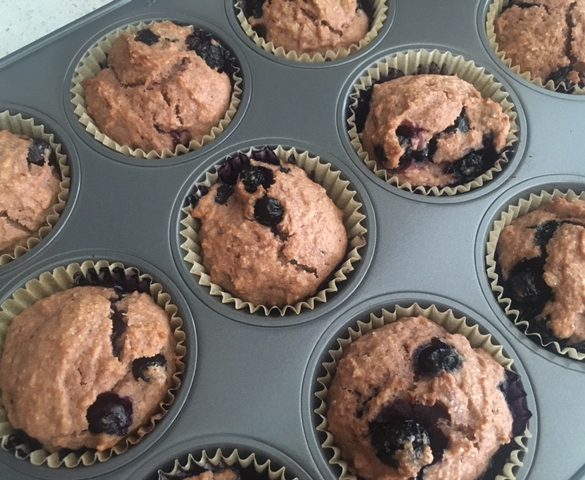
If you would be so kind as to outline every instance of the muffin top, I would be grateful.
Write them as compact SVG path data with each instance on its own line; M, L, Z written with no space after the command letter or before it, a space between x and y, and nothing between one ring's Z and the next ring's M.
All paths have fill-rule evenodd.
M94 78L86 79L83 83L87 110L101 132L107 135L120 144L146 151L168 149L172 151L180 144L187 146L191 140L201 141L225 115L230 103L232 88L231 79L226 72L232 68L230 53L207 33L189 26L180 26L171 22L157 22L134 34L122 34L115 40L108 57L108 67L100 71Z
M324 53L329 50L337 50L357 43L367 34L369 27L369 20L367 15L358 5L357 0L265 0L262 9L263 13L261 18L250 17L249 21L253 28L265 30L265 39L278 47L282 47L286 50L309 54Z
M332 201L323 187L311 180L304 170L292 164L281 165L275 154L269 148L252 154L252 161L244 153L233 156L219 169L219 180L206 195L201 198L191 214L201 221L200 236L204 264L210 273L212 282L216 283L236 297L257 305L282 306L294 304L314 294L345 256L348 240L343 221L343 213Z
M370 158L375 160L392 175L396 175L400 180L418 186L453 186L473 180L492 167L505 147L510 129L510 120L500 105L490 99L484 98L474 86L457 76L422 74L399 77L373 86L373 92L362 136L363 144Z
M546 322L546 326L555 337L567 340L571 343L579 343L585 341L585 320L582 314L585 303L585 293L582 288L585 283L585 200L570 200L559 197L537 209L519 217L501 231L497 246L497 263L502 275L505 296L512 300L512 307L519 310L527 320Z
M210 471L204 472L198 475L190 476L185 478L184 480L237 480L240 478L237 472L231 469L224 469L216 472Z
M465 336L449 333L437 324L423 317L408 317L376 329L351 343L339 362L327 396L328 407L327 420L334 444L342 449L342 458L350 462L358 477L366 479L395 480L416 477L424 470L424 479L444 479L475 480L488 468L491 459L502 445L511 442L513 418L500 386L505 382L505 370L485 350L472 348Z
M121 297L111 288L84 286L61 291L38 301L14 318L8 329L0 364L0 385L2 400L12 427L23 431L43 444L47 450L93 448L101 451L112 447L123 437L144 425L155 412L170 386L170 379L175 370L175 342L166 313L147 294L135 292Z
M571 85L580 84L582 87L585 80L585 0L525 0L521 2L513 2L496 18L495 25L496 40L499 48L511 61L513 65L519 66L522 72L529 72L534 76L539 78L545 83L550 79L558 85L561 81Z
M0 254L12 252L16 246L21 245L32 235L36 233L45 222L51 208L56 202L60 187L60 177L54 155L48 142L41 139L32 139L16 135L7 131L0 131Z

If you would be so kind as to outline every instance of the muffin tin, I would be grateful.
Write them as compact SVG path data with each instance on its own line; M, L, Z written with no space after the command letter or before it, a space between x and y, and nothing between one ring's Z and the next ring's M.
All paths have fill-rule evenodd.
M585 137L585 97L549 92L513 74L490 49L485 34L485 16L490 0L432 2L391 0L385 26L371 44L346 58L322 64L307 64L278 58L256 46L243 32L234 12L234 0L132 0L119 0L0 61L0 109L34 118L57 137L69 159L72 180L69 201L55 228L34 249L0 268L0 304L30 279L59 266L90 259L118 261L150 275L168 291L185 322L187 354L185 374L175 402L151 434L126 452L90 466L52 468L17 459L12 453L0 449L0 478L14 480L37 479L155 479L157 468L169 469L178 458L183 464L190 452L238 449L286 468L286 478L335 480L340 472L328 464L330 453L320 446L324 439L317 431L317 378L323 374L322 364L340 334L373 312L399 304L437 305L469 318L501 344L521 375L532 414L523 465L514 476L519 479L585 479L585 417L579 413L585 390L585 363L551 353L522 334L505 315L490 288L485 265L485 245L494 220L512 203L542 189L585 190ZM279 317L238 310L214 297L192 275L180 249L181 208L188 193L222 159L233 152L263 145L284 145L311 152L334 166L358 193L366 217L367 245L360 251L362 259L337 292L313 309ZM518 113L519 142L512 160L495 179L470 192L448 197L426 196L398 189L375 176L357 156L347 136L346 111L352 86L370 65L391 53L424 48L460 54L493 74L509 93ZM73 110L70 91L75 68L88 49L106 34L128 23L163 18L190 23L212 31L230 46L242 65L243 99L232 122L217 139L197 150L163 160L134 159L109 150L86 132Z

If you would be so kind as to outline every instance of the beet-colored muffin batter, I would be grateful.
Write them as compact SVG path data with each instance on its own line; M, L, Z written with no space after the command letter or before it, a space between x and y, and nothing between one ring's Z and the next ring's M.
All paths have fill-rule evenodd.
M551 79L558 86L563 83L562 91L572 92L575 85L583 86L585 79L585 0L525 0L513 2L496 18L495 25L496 40L500 50L512 61L512 65L518 65L522 72L529 72L534 76L539 78L545 83Z
M513 418L500 386L505 380L505 370L485 350L472 348L465 336L449 333L437 324L423 317L408 317L374 330L351 344L338 364L327 398L329 430L333 435L335 445L342 449L342 458L350 463L358 477L366 479L393 480L416 478L424 470L424 480L450 479L475 480L488 468L491 459L501 446L511 441Z
M108 58L108 66L94 77L83 82L88 113L101 131L120 144L149 151L174 150L179 144L188 145L191 140L200 141L224 116L230 104L232 88L230 77L225 71L231 68L230 53L207 33L188 26L180 26L170 22L158 22L134 34L122 34L113 45Z
M30 237L36 233L46 220L51 208L57 201L57 197L60 187L60 180L55 157L48 142L41 139L32 139L19 136L6 131L0 131L0 254L12 252L16 246L21 245Z
M557 198L551 202L516 219L501 232L497 246L497 261L503 280L504 294L512 300L512 307L519 310L524 319L534 322L544 322L554 336L574 344L585 341L585 292L583 288L585 284L585 202L580 200L568 200L564 198Z
M112 288L84 286L61 291L38 301L13 319L9 327L0 364L0 385L2 400L12 427L24 431L50 451L61 449L94 448L101 451L112 447L128 434L134 432L151 418L170 387L170 380L175 370L175 342L166 313L147 294L135 292L122 297Z
M203 253L203 263L210 273L211 279L234 296L257 305L280 306L294 304L314 294L345 256L348 240L343 221L343 213L328 196L324 188L310 179L303 169L288 163L283 165L269 148L252 153L252 160L244 154L238 154L230 158L219 171L219 182L212 187L208 194L202 197L193 211L193 217L201 221L200 240Z
M500 105L489 99L483 97L473 85L455 76L422 74L404 76L374 85L370 105L363 132L363 144L370 158L375 160L392 175L397 176L401 183L407 182L416 186L452 186L468 182L476 178L493 166L506 146L511 121Z
M278 47L282 47L286 50L309 54L324 53L328 50L336 50L358 43L367 34L369 27L369 20L367 15L358 5L357 0L266 0L263 5L263 14L261 18L250 17L249 21L253 28L264 28L266 40Z

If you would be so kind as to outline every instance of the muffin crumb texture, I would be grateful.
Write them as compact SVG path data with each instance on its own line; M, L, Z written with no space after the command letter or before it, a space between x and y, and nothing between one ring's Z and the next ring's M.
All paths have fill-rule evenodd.
M585 292L582 287L585 283L585 200L570 200L560 197L535 210L519 217L501 231L497 246L497 264L503 280L504 295L512 300L512 307L519 310L523 319L542 326L558 339L566 340L570 344L585 342L585 319L583 312L585 305Z
M352 343L339 361L327 397L328 406L327 419L334 444L341 449L341 457L348 462L357 476L364 479L395 480L410 478L474 480L482 475L501 446L511 441L514 420L501 387L506 380L505 371L485 350L472 348L466 338L459 334L451 334L435 323L423 317L408 317L375 329Z
M585 0L523 0L511 2L495 20L495 31L498 47L514 65L519 66L522 72L530 72L533 76L541 79L545 83L552 80L559 91L571 94L576 86L585 87Z
M14 318L9 327L0 364L0 383L3 404L12 428L22 430L49 450L90 448L102 451L113 447L121 438L145 425L158 409L170 386L170 380L175 370L175 343L167 315L147 294L136 292L120 297L114 289L98 287L77 287L56 293L38 301Z
M51 149L49 142L42 139L32 139L16 135L8 131L0 131L0 254L11 253L15 247L25 244L26 240L36 233L45 222L51 208L56 202L60 187L60 180L54 153Z
M241 153L231 157L219 170L219 181L198 202L191 215L201 221L200 236L204 265L208 270L212 281L235 296L256 305L279 306L291 305L314 294L345 256L348 242L343 220L343 213L328 196L324 188L310 179L304 170L290 163L282 164L270 148L252 153L252 159Z
M134 34L122 33L112 47L108 57L108 67L103 69L93 78L86 79L83 83L87 110L101 132L110 137L119 144L148 151L174 150L179 144L187 146L192 140L201 141L223 118L230 104L232 85L228 72L232 67L232 55L209 34L189 26L182 26L166 21L155 23Z
M265 32L266 40L273 43L276 47L282 47L286 50L309 54L324 53L328 50L337 50L358 43L367 34L369 27L369 19L363 9L359 8L357 0L304 0L300 1L280 0L265 0L262 7L262 15L259 19L253 16L249 18L250 24L261 33Z
M409 183L415 186L438 187L453 186L472 181L494 166L505 149L510 128L510 119L499 104L482 96L473 85L455 76L428 74L399 76L374 85L368 112L363 129L362 140L367 154L391 175L397 177L401 183Z

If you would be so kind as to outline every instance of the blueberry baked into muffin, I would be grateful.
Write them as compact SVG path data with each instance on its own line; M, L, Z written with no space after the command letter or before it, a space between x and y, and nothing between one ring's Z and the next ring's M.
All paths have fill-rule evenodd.
M585 345L585 319L582 313L585 307L585 293L583 289L585 282L585 200L571 200L559 197L539 208L517 218L503 229L499 237L496 251L497 265L501 276L504 296L511 299L511 307L520 311L520 317L530 323L530 329L563 342L567 345L579 346L579 350L583 352Z
M509 58L514 66L519 66L522 72L529 72L544 82L553 81L557 90L566 93L572 93L576 86L585 87L585 0L513 0L503 10L495 21L496 40L499 50Z
M4 130L0 132L0 254L10 253L38 231L45 222L52 206L56 204L61 182L58 163L49 143L45 140L36 138L32 139L20 136Z
M0 362L0 386L3 404L11 426L39 442L49 451L89 448L101 451L111 448L123 438L146 424L157 411L170 387L176 364L175 341L166 312L147 294L149 282L112 282L110 287L92 285L86 277L78 276L76 282L78 286L55 293L38 301L15 317L8 328Z
M341 455L359 478L380 480L433 479L474 480L486 473L495 454L526 426L515 421L505 393L509 376L503 367L482 348L474 349L463 335L450 333L434 322L421 316L404 318L373 330L351 343L338 363L327 396L327 422L335 445L341 449Z
M338 50L360 42L366 35L369 29L370 20L360 3L356 0L266 0L262 1L254 0L241 0L240 3L244 4L244 10L253 14L247 19L256 32L277 47L282 47L287 51L292 51L309 54L324 53L329 50Z
M472 181L490 169L501 159L507 144L507 138L510 131L510 119L499 104L483 96L474 86L457 76L434 74L405 75L396 69L391 69L389 75L360 96L356 112L356 127L362 135L362 143L369 156L373 160L391 176L396 176L401 184L408 183L414 186L433 187L455 186Z
M347 233L343 221L343 213L332 201L323 187L311 180L303 169L291 163L282 163L270 147L252 151L250 157L240 152L232 156L218 169L219 181L210 188L199 189L199 194L189 197L193 207L192 216L200 221L200 241L204 265L208 271L212 281L236 297L254 304L280 307L294 304L314 294L345 256L348 243ZM288 162L294 162L293 156Z
M190 26L184 26L163 20L133 34L121 34L112 47L108 57L108 67L103 69L93 78L86 79L83 83L87 110L101 132L107 135L120 144L149 151L173 150L180 144L187 146L191 140L200 141L223 119L230 104L232 92L232 76L235 60L231 52L208 33Z

